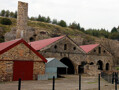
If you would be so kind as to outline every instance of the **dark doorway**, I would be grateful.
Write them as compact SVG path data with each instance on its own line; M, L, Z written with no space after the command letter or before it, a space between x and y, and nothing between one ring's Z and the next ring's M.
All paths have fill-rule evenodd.
M97 63L98 67L98 70L103 70L103 63L100 59Z
M74 74L75 70L74 72L74 67L71 61L69 60L71 59L65 58L64 58L60 60L61 62L68 66L67 71L66 68L58 68L58 74L67 74L65 73L70 74Z
M109 69L109 63L107 63L106 66L106 71L110 70Z
M78 67L78 73L84 73L84 66L80 65Z
M78 66L78 71L79 75L80 73L84 73L84 65L86 65L86 62L81 62L81 65Z

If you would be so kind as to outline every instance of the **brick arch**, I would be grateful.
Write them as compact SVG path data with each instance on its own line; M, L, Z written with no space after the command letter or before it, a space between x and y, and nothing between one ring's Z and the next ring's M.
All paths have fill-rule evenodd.
M98 60L97 62L98 68L98 70L103 70L103 61L102 60Z
M108 64L107 62L105 67L106 71L108 71L110 66L109 62Z
M67 73L68 74L74 74L75 72L75 68L73 63L69 58L65 57L64 57L61 59L59 60L64 64L68 66Z

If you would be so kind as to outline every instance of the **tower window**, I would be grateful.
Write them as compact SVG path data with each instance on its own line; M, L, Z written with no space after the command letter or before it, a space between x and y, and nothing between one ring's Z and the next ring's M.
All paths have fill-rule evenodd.
M101 47L99 47L99 55L101 52Z
M103 52L106 53L105 49Z
M95 52L96 52L95 48L94 51Z
M76 47L74 47L73 50L76 50Z
M32 37L29 39L30 41L31 42L36 40Z
M67 50L67 44L64 44L64 50Z
M57 45L55 45L54 48L57 49Z

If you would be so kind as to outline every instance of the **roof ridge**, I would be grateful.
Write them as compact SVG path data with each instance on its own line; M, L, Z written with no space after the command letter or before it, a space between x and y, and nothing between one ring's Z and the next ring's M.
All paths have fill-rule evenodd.
M30 42L28 43L38 42L39 41L51 39L57 38L59 37L51 37L53 38L49 38L40 40ZM62 38L66 36L64 35L62 36L58 36L61 37L62 37Z

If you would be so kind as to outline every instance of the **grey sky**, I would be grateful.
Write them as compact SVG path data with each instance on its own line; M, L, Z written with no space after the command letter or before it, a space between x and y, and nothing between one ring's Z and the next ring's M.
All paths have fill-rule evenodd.
M63 19L64 20L68 23L75 21L80 23L82 27L87 28L85 29L92 28L104 28L110 30L115 26L116 28L119 24L119 0L21 0L29 3L29 16L38 16L40 14L44 16L50 16L52 19L55 18L59 20ZM7 10L13 11L17 10L17 1L19 0L0 0L0 10L4 9Z

